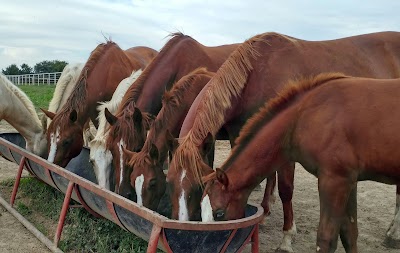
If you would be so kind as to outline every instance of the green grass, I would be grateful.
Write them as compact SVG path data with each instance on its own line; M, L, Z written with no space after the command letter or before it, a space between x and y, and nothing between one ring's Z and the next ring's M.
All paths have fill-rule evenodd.
M70 208L67 215L65 225L59 247L65 252L97 252L101 253L116 252L145 252L147 248L147 242L124 230L109 220L101 218L96 218L89 214L86 210L79 208ZM15 207L21 214L31 222L43 233L49 238L53 238L64 198L64 194L41 182L33 178L22 178L18 192L18 196ZM13 179L0 182L0 188L3 194L4 191L11 192ZM46 225L42 223L43 217L47 219ZM53 225L53 229L49 228L49 223ZM38 219L37 217L42 217L42 219Z
M47 109L49 105L51 99L53 95L55 89L55 85L38 85L40 86L34 85L20 85L19 88L25 92L32 101L35 106L36 110L39 111L39 108L43 108Z

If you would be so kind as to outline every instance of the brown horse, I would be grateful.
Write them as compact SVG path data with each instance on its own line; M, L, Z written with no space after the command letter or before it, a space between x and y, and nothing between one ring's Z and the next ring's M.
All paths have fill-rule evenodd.
M121 117L128 106L132 103L143 113L143 117L148 117L145 114L157 115L162 106L162 96L166 90L169 90L175 82L198 67L205 67L210 71L216 71L219 67L228 57L233 50L237 48L238 44L226 45L214 47L208 47L201 44L192 38L179 33L175 33L148 67L144 70L142 74L128 90L122 100L116 114L117 119ZM108 144L107 149L110 150L114 157L121 157L120 149L116 144L121 141L126 144L134 142L127 140L137 138L145 133L136 130L128 135L123 136L114 130L114 126L109 130L115 134L108 136ZM116 192L125 197L132 194L134 190L130 186L130 182L129 177L120 178L120 175L128 175L129 172L120 171L119 159L113 159L116 179ZM144 142L139 146L125 146L126 149L134 151L140 149ZM124 189L119 189L119 185L122 185ZM121 158L123 162L127 159Z
M128 175L131 171L130 178L130 183L132 187L136 191L137 203L153 210L157 210L158 205L166 190L166 178L163 172L163 164L167 157L168 151L168 146L174 143L174 136L178 136L181 125L191 105L200 91L211 78L213 73L208 71L204 68L200 68L195 70L183 77L175 84L171 90L166 92L163 97L163 106L149 130L147 138L143 148L139 153L131 152L125 149L125 154L127 162L124 169Z
M400 33L390 32L384 32L351 37L329 41L305 41L274 33L266 33L252 38L241 45L221 67L215 75L198 96L187 114L180 133L181 138L179 147L175 151L167 176L167 181L171 189L172 218L187 217L191 219L199 219L196 215L200 207L200 202L188 203L187 199L200 198L195 196L201 195L201 177L207 175L210 170L203 161L203 156L207 153L210 136L215 136L221 128L227 131L232 144L238 135L239 131L249 117L255 113L268 99L272 98L282 89L289 79L304 76L308 76L330 71L336 71L351 75L380 78L400 77ZM288 162L278 175L279 194L283 204L284 218L284 239L279 249L292 252L291 238L296 232L291 201L293 192L294 162ZM268 211L268 195L263 200L262 206Z
M357 252L357 181L371 180L388 184L400 184L400 159L398 126L400 122L400 110L398 106L398 99L400 95L400 79L344 78L343 74L327 73L289 85L276 98L271 101L243 127L234 149L221 168L211 175L205 189L202 205L202 215L217 220L237 219L243 217L246 203L251 191L268 175L287 168L285 164L297 161L301 163L306 170L317 177L320 200L320 219L317 237L316 252L335 252L339 233L346 252Z
M59 113L56 114L43 110L48 117L52 119L47 132L48 150L49 152L48 161L53 162L58 165L65 167L69 161L80 153L83 145L83 139L82 134L84 125L90 118L97 128L97 113L96 108L98 102L109 100L121 80L131 74L132 70L143 68L152 60L157 53L155 50L145 47L135 47L124 51L120 49L116 43L109 41L97 46L90 56L82 70L76 86L67 101L61 109Z

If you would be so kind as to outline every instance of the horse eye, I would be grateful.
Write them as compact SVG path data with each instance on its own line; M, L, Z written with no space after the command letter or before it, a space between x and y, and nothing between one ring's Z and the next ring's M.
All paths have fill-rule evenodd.
M64 146L66 146L70 144L71 142L71 140L64 140L62 144Z
M150 180L149 183L149 189L151 187L155 187L156 185L156 178L155 180L154 178Z
M216 211L215 214L216 220L220 220L221 219L225 216L225 212L222 210L220 209Z

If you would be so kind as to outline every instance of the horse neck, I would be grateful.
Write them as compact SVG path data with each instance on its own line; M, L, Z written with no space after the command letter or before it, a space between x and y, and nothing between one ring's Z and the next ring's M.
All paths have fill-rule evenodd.
M292 106L276 115L267 123L258 129L252 129L247 133L248 137L243 139L240 135L238 141L241 142L237 144L231 155L221 168L227 173L229 180L231 189L238 190L246 189L251 191L264 179L279 169L282 165L287 163L290 159L290 152L292 149L291 137L293 128L297 119L297 112L296 108Z

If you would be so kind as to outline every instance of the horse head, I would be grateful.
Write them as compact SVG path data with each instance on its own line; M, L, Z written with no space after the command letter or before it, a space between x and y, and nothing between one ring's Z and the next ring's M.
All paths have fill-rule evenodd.
M89 143L90 151L90 158L89 160L93 167L99 186L104 188L110 190L115 186L113 178L114 177L113 173L113 169L112 165L113 159L111 152L106 148L106 144L104 139L94 139Z
M246 193L230 190L228 177L224 171L218 168L217 167L216 171L203 178L203 182L206 184L202 198L201 203L201 213L202 221L205 222L229 220L243 218L245 215L245 207L247 202Z
M65 167L71 159L77 156L81 152L83 145L83 130L81 124L78 123L78 114L76 110L71 110L68 117L64 114L56 114L43 109L42 110L46 116L52 119L47 131L47 145L49 153L48 157L48 161L60 166Z
M153 144L151 144L149 150L145 148L138 153L133 152L126 150L124 150L128 163L125 165L130 168L124 168L128 171L131 171L130 178L130 185L134 188L136 193L137 203L150 209L156 211L160 201L166 190L166 178L163 172L163 161L160 160L157 147Z
M171 218L185 221L190 220L201 220L201 211L200 204L203 187L201 180L202 176L213 172L212 168L207 163L207 155L212 149L214 142L212 135L208 134L207 136L199 146L192 144L187 147L186 143L181 143L175 151L170 149L173 155L173 158L169 167L167 177L167 184L170 195L172 208Z
M106 118L110 125L109 134L106 143L106 148L112 153L116 181L115 192L127 198L132 199L137 195L133 194L134 190L130 185L130 171L128 167L126 170L124 165L127 161L124 155L123 148L137 152L141 150L146 139L147 131L152 123L153 117L145 113L143 113L132 103L124 109L120 115L114 116L106 108L105 113Z

